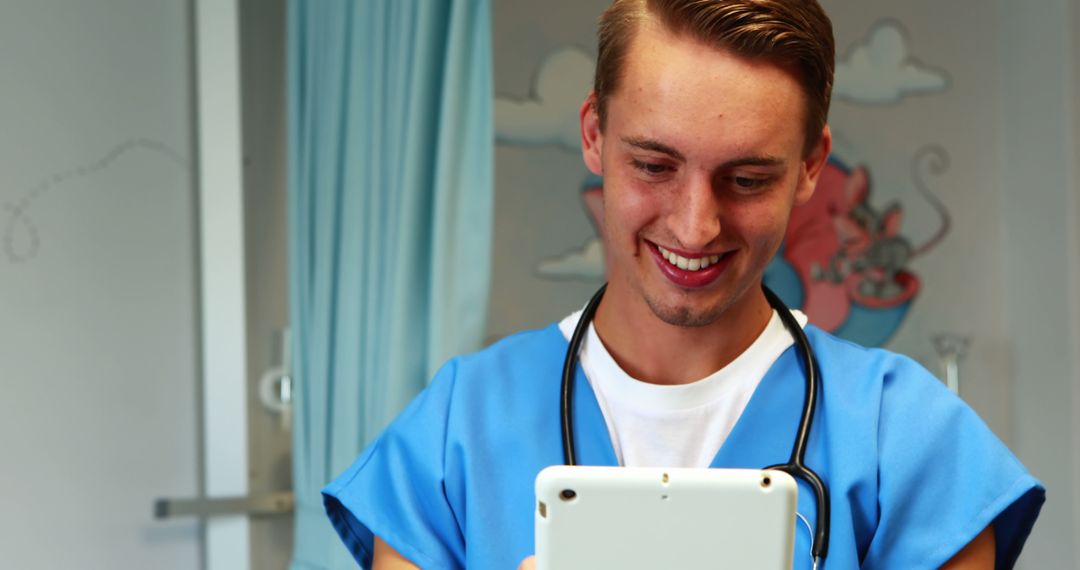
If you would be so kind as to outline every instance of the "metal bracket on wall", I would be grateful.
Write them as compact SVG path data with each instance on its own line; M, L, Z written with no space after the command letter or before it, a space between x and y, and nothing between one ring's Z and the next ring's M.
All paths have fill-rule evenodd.
M970 344L970 337L951 333L942 333L932 337L932 342L939 356L945 383L954 394L960 395L960 389L959 366L967 351Z
M154 504L154 517L158 519L187 516L207 517L242 514L257 516L291 514L295 509L295 496L290 490L253 496L241 497L178 499L157 499Z

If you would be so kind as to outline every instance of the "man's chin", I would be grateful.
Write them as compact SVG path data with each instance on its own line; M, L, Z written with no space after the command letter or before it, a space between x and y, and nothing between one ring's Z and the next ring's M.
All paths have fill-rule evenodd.
M712 324L718 320L724 311L724 306L704 308L681 305L667 305L651 299L646 299L647 304L654 315L662 321L670 325L682 327L702 327Z

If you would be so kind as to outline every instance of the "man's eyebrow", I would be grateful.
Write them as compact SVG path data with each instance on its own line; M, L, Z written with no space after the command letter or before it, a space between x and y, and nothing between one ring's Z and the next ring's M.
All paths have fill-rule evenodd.
M678 160L683 161L685 160L684 156L677 150L669 146L654 140L636 137L621 137L622 142L631 146L644 150L657 152L666 154Z
M739 157L726 162L719 166L722 170L746 166L771 167L772 168L784 166L785 162L782 158L769 155ZM631 146L644 150L662 153L684 162L686 158L677 150L663 143L650 139L635 137L621 137L622 142Z
M776 167L785 166L785 161L778 157L766 155L762 156L750 156L737 158L723 163L720 168L725 169L735 168L743 166Z

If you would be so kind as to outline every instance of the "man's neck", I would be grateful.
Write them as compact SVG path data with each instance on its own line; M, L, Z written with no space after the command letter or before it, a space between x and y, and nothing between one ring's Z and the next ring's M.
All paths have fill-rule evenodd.
M723 368L741 354L758 338L769 322L773 311L759 288L748 292L713 322L707 325L693 327L673 325L658 318L639 295L609 288L597 311L594 323L599 337L608 351L623 370L636 379L655 384L686 384L702 379Z

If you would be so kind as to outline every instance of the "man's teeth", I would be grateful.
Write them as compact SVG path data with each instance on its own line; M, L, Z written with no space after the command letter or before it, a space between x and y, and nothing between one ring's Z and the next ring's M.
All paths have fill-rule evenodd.
M683 257L660 246L656 246L666 261L682 270L693 271L697 271L702 270L719 261L720 255L715 255L696 258L689 258Z

